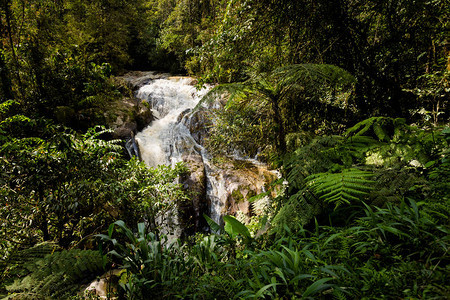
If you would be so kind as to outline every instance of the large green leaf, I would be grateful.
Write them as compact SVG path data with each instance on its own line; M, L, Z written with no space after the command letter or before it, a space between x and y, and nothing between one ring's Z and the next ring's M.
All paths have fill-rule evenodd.
M222 229L219 224L218 224L208 216L205 214L203 214L204 217L206 221L210 227L211 230L216 233L221 234L219 233L223 230Z
M249 231L247 227L235 218L231 216L224 216L223 218L225 222L225 231L229 234L233 236L237 235L241 235L248 240L252 239Z

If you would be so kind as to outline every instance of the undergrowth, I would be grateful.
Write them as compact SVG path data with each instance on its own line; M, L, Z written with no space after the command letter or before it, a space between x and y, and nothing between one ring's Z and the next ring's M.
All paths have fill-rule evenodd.
M247 227L232 216L224 216L224 228L205 216L212 233L197 234L184 240L169 241L167 237L151 231L151 227L139 222L137 230L121 221L113 222L107 233L99 236L106 253L77 250L61 251L53 244L42 244L11 256L2 264L3 276L11 282L7 287L11 299L43 298L64 299L76 293L77 283L102 270L106 262L103 255L107 253L109 267L116 266L122 269L117 296L124 299L145 299L150 295L155 299L422 299L446 299L450 293L450 277L449 266L450 226L448 217L450 209L449 192L450 163L449 155L450 129L423 130L407 125L402 119L372 118L354 126L343 136L317 137L285 158L282 194L275 198L258 225L263 233L252 227Z

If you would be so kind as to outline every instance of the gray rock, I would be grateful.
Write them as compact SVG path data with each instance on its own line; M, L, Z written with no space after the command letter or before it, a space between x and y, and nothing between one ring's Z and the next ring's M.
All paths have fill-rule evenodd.
M113 138L120 139L127 139L131 137L131 134L141 130L147 126L153 119L152 113L147 105L134 98L125 98L120 101L117 101L110 104L104 114L108 127L114 130Z
M125 74L121 76L116 77L117 79L122 81L126 83L131 89L136 90L138 89L152 80L171 77L171 75L167 73L160 73L153 71L133 71Z

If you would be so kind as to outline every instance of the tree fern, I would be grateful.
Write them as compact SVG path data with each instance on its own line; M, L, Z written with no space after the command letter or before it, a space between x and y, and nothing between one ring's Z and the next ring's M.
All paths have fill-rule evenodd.
M40 259L44 258L46 255L50 254L59 249L59 248L55 243L51 242L45 242L34 245L33 247L31 247L23 250L15 251L6 259L4 263L8 267L10 276L16 276L20 277L28 275L31 272L36 269L35 262Z
M290 110L283 110L283 105L292 102L300 102L305 99L305 90L314 95L314 98L318 99L325 98L326 91L350 84L354 82L353 76L344 70L336 66L320 64L293 64L278 69L268 74L256 74L244 82L219 85L207 93L196 108L197 109L206 103L210 103L222 94L228 94L228 104L233 103L234 99L239 99L239 105L257 105L264 104L260 107L267 107L271 112L271 116L274 126L273 128L276 147L281 154L286 152L286 126L288 122Z
M353 169L345 169L338 173L319 173L311 175L306 178L307 182L307 186L309 186L319 198L328 203L334 203L336 208L343 204L349 204L353 201L358 201L368 194L369 191L373 189L375 181L368 179L373 176L373 173L352 168Z
M285 225L291 231L295 231L300 230L313 219L313 217L319 214L323 208L323 202L318 199L307 189L302 189L293 195L288 199L274 216L271 222L272 227L271 232L276 234L278 236L283 236L285 233Z
M208 106L215 102L221 95L228 94L229 96L227 101L231 102L237 97L243 96L247 93L251 91L250 87L244 83L229 83L227 84L221 84L216 86L207 92L202 98L199 102L194 109L194 112L198 110L202 107Z

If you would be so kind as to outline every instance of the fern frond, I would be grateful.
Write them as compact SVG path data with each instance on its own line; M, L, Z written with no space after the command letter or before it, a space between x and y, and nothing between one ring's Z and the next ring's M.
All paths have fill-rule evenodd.
M348 137L353 137L366 135L371 135L377 139L382 142L388 142L392 139L398 138L405 132L408 127L405 120L406 119L398 118L395 119L387 117L372 117L358 123L346 131L345 136Z
M249 85L244 82L240 82L236 83L231 83L218 85L206 93L192 111L196 111L203 107L211 104L215 101L222 95L228 94L229 96L228 101L233 101L234 98L245 95L250 89Z
M37 253L36 257L40 257L42 253L52 251L43 258L34 259L30 264L32 264L31 274L9 286L5 287L8 291L19 297L32 293L36 299L45 299L49 297L55 299L62 299L66 298L75 291L80 289L78 283L84 279L98 275L103 269L102 258L99 251L72 249L52 253L54 248L49 247L48 243L29 248L28 253Z
M371 127L374 123L383 119L385 118L383 117L372 117L358 123L352 127L347 130L345 135L348 137L351 136L357 136L364 135Z
M353 169L345 169L338 173L319 173L311 175L306 178L307 184L319 198L328 203L334 203L336 208L344 203L349 204L353 201L358 201L367 195L369 191L373 189L375 181L368 179L374 175L373 173L352 168Z
M328 84L333 85L340 84L344 85L354 83L355 79L352 75L343 69L333 65L323 64L293 64L280 68L275 71L275 74L280 77L283 83L283 86L292 86L300 82L323 85L324 84Z
M34 245L33 247L18 251L12 254L8 258L6 262L11 265L13 264L22 265L22 266L28 262L34 260L45 257L46 255L50 254L59 248L55 243L51 242L45 242Z
M9 111L11 107L15 105L19 105L20 104L16 101L12 100L8 100L1 103L0 104L0 114L3 113L5 113Z
M374 123L373 125L373 129L375 134L380 141L389 141L389 137L384 128L378 123Z

